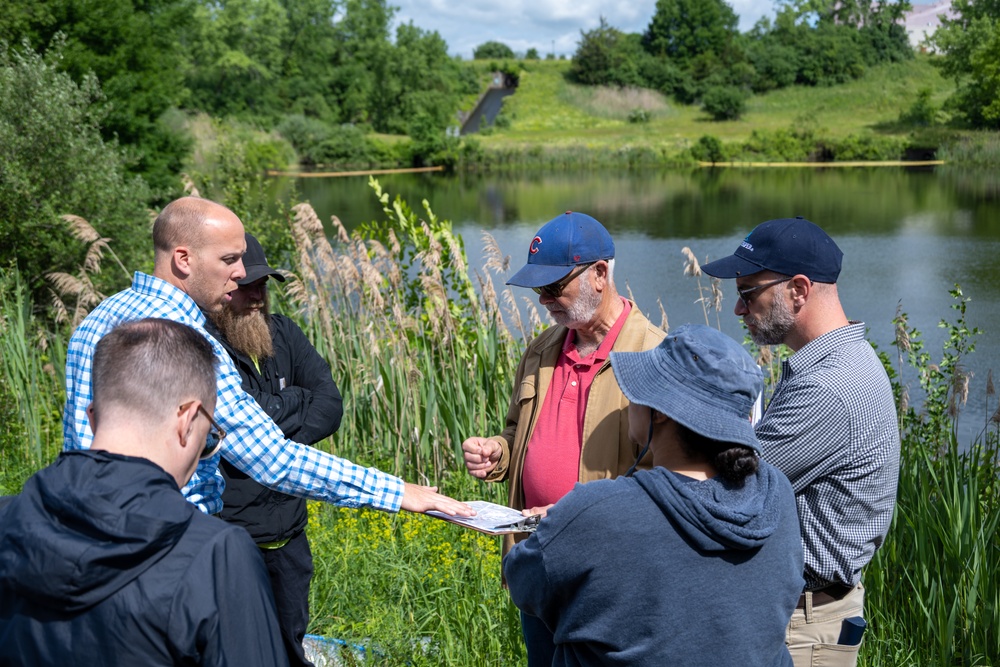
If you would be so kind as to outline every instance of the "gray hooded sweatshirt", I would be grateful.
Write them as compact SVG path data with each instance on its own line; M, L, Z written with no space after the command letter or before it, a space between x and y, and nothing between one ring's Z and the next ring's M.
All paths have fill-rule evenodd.
M634 477L599 481L577 486L553 507L531 537L515 546L502 563L513 601L522 611L538 617L553 633L556 646L554 665L628 665L783 666L793 664L783 641L787 625L803 588L803 554L792 489L785 476L763 461L757 473L736 486L717 478L700 482L661 468L636 473Z

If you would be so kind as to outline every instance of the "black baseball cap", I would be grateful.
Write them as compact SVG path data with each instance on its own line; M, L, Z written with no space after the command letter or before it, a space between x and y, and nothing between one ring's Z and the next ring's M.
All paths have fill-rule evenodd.
M734 278L751 275L766 270L789 276L801 274L816 282L825 283L835 283L841 270L843 253L830 236L815 224L800 216L793 218L774 219L761 223L748 234L733 255L702 265L703 273L719 278Z
M254 236L249 233L245 233L247 249L242 259L246 273L246 277L236 282L239 286L248 285L266 276L272 276L277 280L283 282L286 280L282 274L268 265L263 248Z

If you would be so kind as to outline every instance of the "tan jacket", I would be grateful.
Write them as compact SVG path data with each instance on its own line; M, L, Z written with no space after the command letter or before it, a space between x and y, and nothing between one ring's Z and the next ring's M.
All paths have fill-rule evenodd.
M503 433L492 438L501 444L502 454L497 466L486 478L487 482L509 481L509 505L516 509L524 509L522 475L527 446L568 330L565 326L552 326L536 337L528 346L519 364ZM621 392L610 364L607 360L599 370L590 388L585 414L578 482L585 482L616 477L624 474L635 461L641 448L628 441L628 401ZM612 351L641 351L655 347L665 336L664 332L650 323L633 301L630 312L613 346ZM639 467L651 467L652 455L648 452ZM507 552L514 542L509 535L505 537L503 554Z

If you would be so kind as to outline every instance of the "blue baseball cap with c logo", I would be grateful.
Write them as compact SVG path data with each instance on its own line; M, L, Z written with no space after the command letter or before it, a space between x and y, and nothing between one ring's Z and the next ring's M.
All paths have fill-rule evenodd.
M506 284L530 288L547 286L565 277L576 266L614 258L615 250L613 240L604 226L591 216L577 212L568 211L547 223L538 231L529 244L527 263L508 280Z

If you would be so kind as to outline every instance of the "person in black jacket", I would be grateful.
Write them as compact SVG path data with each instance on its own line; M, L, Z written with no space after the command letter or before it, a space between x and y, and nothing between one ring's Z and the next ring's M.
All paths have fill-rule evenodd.
M309 342L302 330L287 317L270 313L266 282L270 277L283 282L285 277L268 265L264 251L256 238L248 233L246 237L247 251L243 258L246 273L228 304L219 313L207 313L207 330L226 348L241 376L242 388L255 399L289 439L310 446L334 433L340 425L343 410L341 395L331 376L330 366ZM253 480L223 458L220 468L226 481L221 518L245 528L261 550L271 581L284 643L291 665L312 665L305 657L302 644L309 618L309 590L313 569L311 551L305 531L307 516L305 500L268 489Z
M215 357L206 337L185 325L163 319L142 319L117 326L97 343L92 373L93 400L87 411L95 437L91 449L63 452L54 463L31 476L18 496L0 510L0 666L119 665L159 667L182 665L264 667L287 665L265 568L247 532L202 512L179 493L201 459L215 454L224 436L212 417L216 399Z

